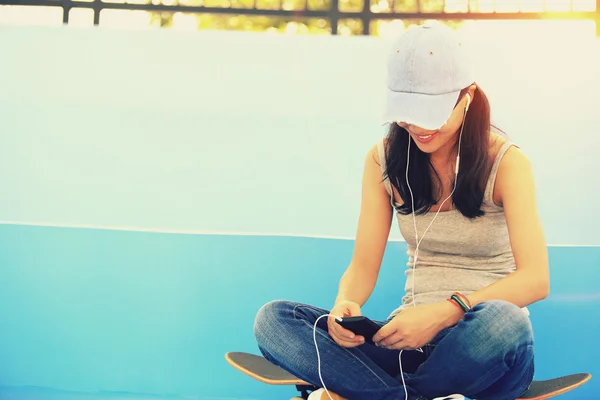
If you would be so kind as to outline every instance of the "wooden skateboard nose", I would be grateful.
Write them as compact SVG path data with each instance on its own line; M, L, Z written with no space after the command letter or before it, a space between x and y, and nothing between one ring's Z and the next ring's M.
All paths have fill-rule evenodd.
M235 368L247 375L264 383L275 385L300 385L313 386L308 383L296 377L282 368L271 363L262 357L251 354L239 352L230 352L225 355L227 362Z
M558 396L574 389L588 382L591 378L591 374L585 373L580 373L542 381L534 381L528 390L520 396L517 400L543 400Z

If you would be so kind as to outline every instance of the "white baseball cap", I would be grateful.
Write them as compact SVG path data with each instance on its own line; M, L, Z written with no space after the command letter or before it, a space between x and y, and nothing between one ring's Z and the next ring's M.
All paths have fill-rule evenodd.
M463 46L459 35L454 29L436 21L429 21L424 24L408 28L393 44L388 60L388 86L386 110L384 117L385 123L405 122L429 130L437 130L445 124L453 111L461 91L475 82L472 65L466 50Z

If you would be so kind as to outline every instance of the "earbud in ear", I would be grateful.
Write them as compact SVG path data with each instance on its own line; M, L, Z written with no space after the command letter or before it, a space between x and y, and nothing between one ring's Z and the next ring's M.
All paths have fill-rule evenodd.
M471 101L471 97L469 93L466 94L467 99L467 103L465 108L465 112L467 111L470 105Z

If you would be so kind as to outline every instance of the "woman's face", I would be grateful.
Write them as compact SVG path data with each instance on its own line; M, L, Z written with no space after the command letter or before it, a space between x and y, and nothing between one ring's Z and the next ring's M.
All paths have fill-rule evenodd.
M468 99L465 94L454 108L446 124L437 130L427 130L414 125L411 125L404 122L398 122L398 125L406 130L411 136L421 151L431 154L441 151L442 152L449 151L457 140L457 136L465 115L465 109ZM472 100L474 90L468 90Z

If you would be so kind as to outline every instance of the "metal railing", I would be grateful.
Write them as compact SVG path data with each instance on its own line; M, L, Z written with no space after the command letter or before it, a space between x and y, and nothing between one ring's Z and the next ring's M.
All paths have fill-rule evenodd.
M304 0L305 8L290 10L283 9L281 0L278 9L267 9L258 7L257 0L252 0L253 5L249 7L212 7L192 5L170 4L154 4L149 1L147 4L115 3L94 0L90 2L71 0L0 0L0 5L61 7L63 11L63 24L69 24L69 10L76 8L93 9L93 25L99 25L102 10L138 10L156 13L198 13L277 17L286 19L291 21L300 19L315 18L327 20L331 28L331 34L338 34L338 22L347 19L355 19L362 22L362 34L367 35L371 33L371 22L379 20L419 20L434 19L450 21L479 20L591 20L596 22L596 33L600 38L600 0L595 0L595 10L585 11L573 11L573 0L570 0L570 11L553 12L549 11L539 12L501 12L493 11L479 12L471 9L471 0L467 0L467 9L461 12L449 12L445 11L431 12L422 10L422 3L428 0L417 0L413 12L395 12L395 1L390 1L390 12L374 12L370 4L370 0L365 0L362 11L344 11L340 10L339 0L332 0L326 9L310 9L308 0ZM439 9L445 10L446 0L442 0L443 4ZM504 0L495 0L495 4Z

